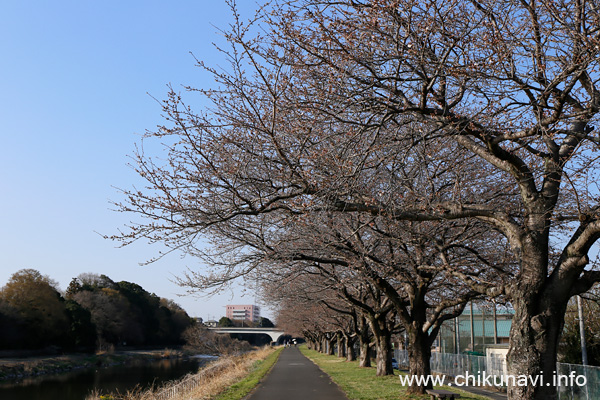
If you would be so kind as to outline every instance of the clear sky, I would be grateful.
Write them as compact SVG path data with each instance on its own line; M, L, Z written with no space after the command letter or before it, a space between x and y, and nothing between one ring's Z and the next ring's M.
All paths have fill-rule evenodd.
M110 200L121 200L115 187L128 188L141 181L127 164L141 133L161 123L160 108L152 96L164 100L169 82L175 87L185 84L201 87L213 85L210 77L197 67L190 53L212 65L225 65L223 56L214 49L212 42L223 42L217 28L225 28L233 20L225 0L131 1L91 1L83 0L29 1L5 0L0 4L0 286L4 285L12 273L23 268L36 269L56 280L64 290L72 278L84 272L105 274L116 281L131 281L160 296L174 299L192 315L206 318L223 316L225 304L254 303L254 295L239 296L242 290L209 299L177 296L186 292L170 281L188 267L197 270L204 267L199 260L172 255L147 267L138 264L156 255L158 249L143 242L123 249L96 233L113 234L133 216L111 211ZM253 0L239 0L241 16L251 17L258 4Z

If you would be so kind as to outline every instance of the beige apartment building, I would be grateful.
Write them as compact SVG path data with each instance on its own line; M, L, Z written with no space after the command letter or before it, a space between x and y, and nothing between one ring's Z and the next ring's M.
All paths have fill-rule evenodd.
M226 305L226 317L232 320L238 320L245 321L258 322L260 317L260 308L255 305Z

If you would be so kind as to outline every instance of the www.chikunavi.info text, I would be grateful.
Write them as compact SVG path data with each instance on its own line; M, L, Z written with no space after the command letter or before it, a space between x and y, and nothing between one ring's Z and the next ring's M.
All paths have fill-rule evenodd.
M410 386L415 385L422 386L426 386L430 384L434 386L488 386L504 387L509 386L553 386L560 387L579 386L581 387L587 385L587 379L585 375L577 375L574 371L567 375L558 374L554 372L550 379L546 378L542 374L533 376L529 375L495 375L487 374L486 371L478 371L476 375L468 372L454 377L448 377L445 375L399 375L402 386Z

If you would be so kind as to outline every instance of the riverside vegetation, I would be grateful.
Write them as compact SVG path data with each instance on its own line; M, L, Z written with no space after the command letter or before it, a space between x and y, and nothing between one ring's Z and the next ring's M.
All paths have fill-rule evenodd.
M116 346L175 346L184 344L183 332L196 323L181 307L171 300L161 298L132 282L115 282L106 275L82 274L72 280L63 294L55 281L34 269L23 269L13 274L5 286L0 289L0 350L3 356L14 357L44 354L56 355L66 351L90 352L111 350Z
M135 360L145 360L150 361L161 358L181 357L192 354L223 354L248 350L250 346L245 343L225 337L217 337L198 324L178 304L148 292L135 283L123 281L115 282L107 276L87 273L73 279L64 293L59 289L57 282L33 269L23 269L13 274L0 291L0 380L11 380L40 375L61 373L84 368L112 366ZM126 348L161 349L150 351L122 351ZM170 350L183 346L184 350Z

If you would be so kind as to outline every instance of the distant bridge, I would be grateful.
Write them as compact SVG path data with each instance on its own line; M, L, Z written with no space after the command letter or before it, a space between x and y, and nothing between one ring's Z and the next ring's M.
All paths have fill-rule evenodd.
M208 329L217 333L229 333L242 334L246 333L255 334L265 334L271 337L273 342L277 342L280 337L286 333L276 328L248 327L212 327Z

